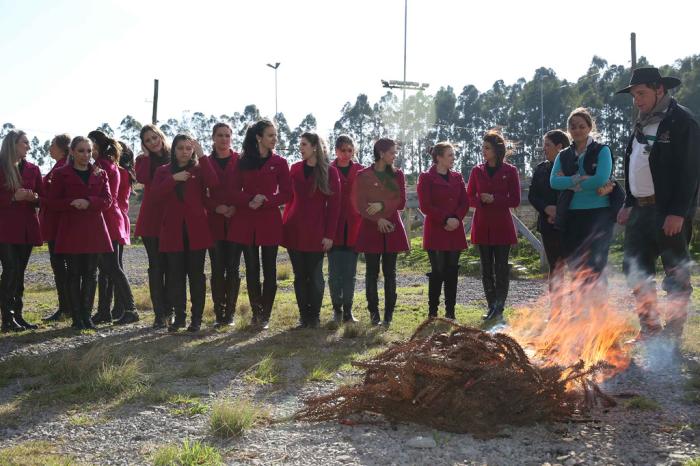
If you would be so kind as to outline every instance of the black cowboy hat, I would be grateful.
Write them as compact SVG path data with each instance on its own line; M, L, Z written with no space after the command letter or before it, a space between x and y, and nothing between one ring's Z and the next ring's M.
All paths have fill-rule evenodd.
M641 84L649 84L657 82L661 82L665 89L671 89L681 85L681 80L674 77L662 77L658 69L653 67L645 67L641 68L635 69L631 78L629 86L616 92L616 94L629 93L633 86Z

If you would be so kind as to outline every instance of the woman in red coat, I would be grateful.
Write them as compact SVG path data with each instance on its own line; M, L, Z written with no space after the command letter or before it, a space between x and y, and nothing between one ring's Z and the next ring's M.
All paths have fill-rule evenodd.
M189 280L191 307L191 321L187 331L196 332L200 330L206 295L206 278L204 272L206 250L213 245L208 225L205 203L208 188L216 188L218 179L207 158L203 158L202 148L190 135L179 134L173 140L170 164L157 168L151 193L155 201L164 208L159 239L160 252L165 253L167 265L166 276L166 289L169 302L175 310L175 322L167 329L174 332L185 326L186 304L186 287Z
M98 312L91 318L94 324L109 322L114 318L116 324L128 324L139 320L129 282L119 260L125 241L126 232L124 219L118 203L118 194L121 182L118 162L121 156L121 147L118 142L101 131L97 130L89 133L87 137L93 141L93 156L96 165L106 172L112 198L112 203L103 213L108 229L112 246L112 252L101 255L98 267L100 275L105 275L102 279L98 279ZM106 275L112 284L115 292L119 297L118 301L125 307L121 316L111 316L111 290L107 283Z
M136 181L135 175L133 167L134 163L134 155L132 151L126 143L122 141L117 141L121 149L121 154L118 167L120 178L118 189L115 200L124 223L124 235L119 241L119 254L118 259L120 268L125 271L123 260L124 245L130 245L130 235L131 231L130 219L128 214L129 206L129 201L133 185ZM108 310L111 305L112 299L114 297L114 307L111 308L111 315L118 319L122 316L125 311L124 306L114 288L114 284L107 274L103 274L100 270L98 277L98 312L102 300L104 300L104 305ZM105 290L104 296L101 296L103 286Z
M475 208L471 229L471 240L479 249L482 273L482 281L489 310L484 316L484 320L501 319L509 287L509 273L508 258L510 246L517 243L516 233L510 210L520 205L520 186L518 173L515 167L504 162L507 152L505 140L498 132L490 131L484 135L482 149L485 162L474 167L471 171L467 187L470 206Z
M231 217L226 239L244 246L244 258L246 265L246 278L249 298L253 314L252 323L267 330L277 289L276 262L278 247L282 242L282 218L279 207L291 199L291 186L287 161L273 151L277 141L277 129L270 120L260 120L247 129L243 144L242 156L235 171L232 186L232 201L236 208L236 214ZM260 278L261 257L264 282L261 288Z
M384 325L390 325L396 301L396 264L398 252L407 251L409 246L405 230L399 214L406 204L405 181L402 171L392 166L397 153L396 142L387 138L381 138L374 145L374 164L359 173L355 182L353 200L356 209L362 217L362 222L359 230L355 248L359 252L364 252L366 261L366 296L372 324L380 325L377 285L380 261L384 278L385 303L384 316Z
M165 287L165 256L159 250L159 236L164 208L156 202L151 194L152 183L157 168L170 163L170 147L167 143L164 133L155 125L147 124L140 130L140 138L142 146L142 154L137 157L135 165L135 170L137 182L143 185L143 195L135 230L135 236L141 237L148 257L148 277L149 291L155 316L153 328L164 328L172 321L171 317L173 313L172 307L167 302Z
M283 221L283 245L287 248L294 272L294 288L300 316L298 328L318 328L320 324L320 315L325 285L323 278L323 255L332 248L338 222L340 198L340 182L337 170L329 164L327 150L323 141L315 132L305 132L300 139L300 150L302 161L295 163L290 170L293 198L285 205Z
M90 317L92 311L97 283L97 271L98 259L101 254L113 252L111 239L102 212L108 209L112 201L106 172L91 164L92 142L88 139L80 136L71 140L71 161L53 173L47 202L48 208L59 213L59 221L55 241L55 253L67 255L68 287L72 310L73 328L95 328Z
M65 316L71 316L67 286L67 265L65 256L55 252L55 239L59 218L57 213L49 210L45 202L47 198L43 197L40 212L40 220L42 239L47 242L50 256L50 262L54 277L58 300L58 310L41 320L48 322L61 320ZM52 140L48 151L55 163L51 169L43 178L44 196L48 195L53 174L67 163L70 149L71 137L66 134L58 134Z
M331 299L336 323L345 322L356 322L352 312L358 255L354 248L361 221L361 217L351 201L351 195L358 172L365 167L353 161L355 150L355 144L351 137L346 135L340 135L335 142L336 159L330 164L338 170L341 185L340 192L341 197L339 217L335 234L333 238L333 246L328 253L328 281Z
M42 244L41 235L37 210L39 198L43 193L43 181L38 167L25 160L29 147L29 142L25 132L12 130L6 135L0 149L0 262L2 266L2 274L0 278L0 309L2 317L2 331L20 331L26 329L37 329L36 325L26 322L23 318L24 275L33 246Z
M219 182L218 187L210 188L206 199L209 227L214 244L209 250L211 273L210 283L216 321L216 326L234 325L234 315L240 287L239 265L243 246L226 241L229 220L235 213L235 208L230 201L230 182L233 178L239 156L231 147L232 128L226 123L220 122L215 124L212 131L213 149L212 154L206 157L217 175Z
M466 236L463 225L463 220L469 209L469 205L464 180L461 174L451 170L454 164L455 152L451 143L439 142L430 151L433 161L433 165L430 170L420 175L418 181L417 192L420 209L425 216L423 242L423 246L428 252L432 271L428 273L428 293L429 317L437 317L441 289L444 282L445 296L445 318L455 319L455 311L460 252L467 248Z

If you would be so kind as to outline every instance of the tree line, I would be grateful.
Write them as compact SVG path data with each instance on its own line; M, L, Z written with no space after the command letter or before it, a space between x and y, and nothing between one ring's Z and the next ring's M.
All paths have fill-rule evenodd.
M510 162L517 166L522 176L527 177L541 158L541 134L549 129L564 128L569 111L581 105L589 108L595 117L601 140L609 145L616 157L618 174L621 167L621 159L632 123L632 102L629 96L617 96L615 91L629 84L632 70L622 65L612 65L602 58L594 56L586 73L575 81L560 79L552 68L538 68L530 80L522 78L510 85L499 79L490 89L480 92L474 85L468 84L458 91L449 86L439 88L433 96L423 91L407 95L404 101L391 90L372 103L365 93L344 104L327 138L331 146L336 136L343 133L351 135L356 141L358 148L358 161L366 165L373 161L372 148L373 140L386 135L399 139L402 148L396 162L406 173L415 174L428 168L431 160L426 150L438 140L451 140L457 147L457 165L464 175L481 160L481 136L489 129L500 128L512 147ZM180 132L189 132L207 148L210 144L212 126L219 121L229 122L233 129L233 147L240 147L247 125L262 117L256 105L250 104L241 111L217 116L196 112L159 122L159 126L170 139ZM700 55L692 55L660 68L662 75L678 76L684 83L674 93L675 98L700 116ZM317 129L317 119L310 113L293 129L282 112L274 117L278 127L280 151L291 161L299 160L298 143L302 133ZM139 132L143 123L127 114L115 129L108 123L99 124L100 129L129 143L137 154L140 150ZM41 166L49 163L48 151L49 142L32 137L29 156ZM15 125L6 122L0 130L0 140ZM650 66L643 56L637 66Z

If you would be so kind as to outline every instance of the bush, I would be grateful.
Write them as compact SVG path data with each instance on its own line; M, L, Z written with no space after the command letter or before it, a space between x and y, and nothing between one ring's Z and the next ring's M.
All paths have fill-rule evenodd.
M210 430L213 436L226 439L239 436L245 431L251 428L264 417L264 411L260 406L246 399L238 399L233 401L223 401L216 403L212 406L210 418Z

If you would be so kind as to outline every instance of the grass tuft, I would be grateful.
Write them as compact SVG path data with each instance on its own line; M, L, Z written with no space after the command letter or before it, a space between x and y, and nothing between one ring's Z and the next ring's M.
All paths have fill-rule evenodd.
M184 440L181 446L171 445L163 447L156 451L153 457L153 462L154 466L170 466L174 465L181 466L217 466L223 464L222 457L218 450L212 446L206 444L199 441L194 441Z
M67 466L75 464L74 458L70 456L64 455L58 452L56 446L48 442L42 441L28 441L12 447L4 448L0 449L0 465L37 466Z
M222 401L215 403L212 407L210 417L210 430L212 434L217 437L226 439L240 436L241 434L255 425L266 416L264 411L261 406L247 399L238 399L231 401Z
M655 401L651 399L641 396L636 396L629 399L624 405L629 409L639 410L646 411L655 411L661 409L660 405Z
M258 363L251 367L244 377L247 382L262 385L273 384L278 382L280 378L279 371L280 370L274 359L274 354L271 353L262 358Z
M306 378L307 381L318 381L316 382L325 381L331 381L334 375L332 371L325 362L322 362L312 368Z

